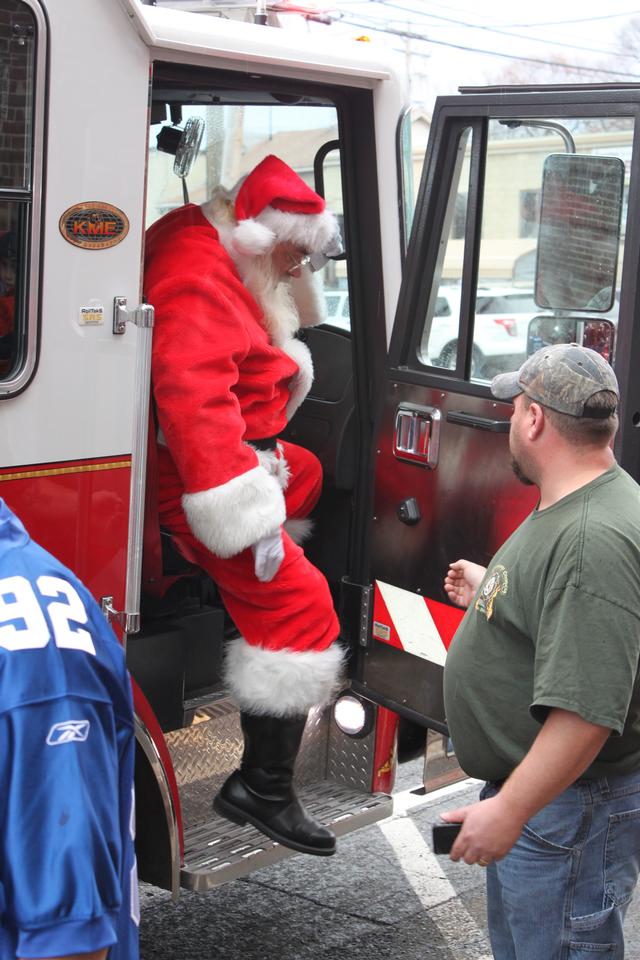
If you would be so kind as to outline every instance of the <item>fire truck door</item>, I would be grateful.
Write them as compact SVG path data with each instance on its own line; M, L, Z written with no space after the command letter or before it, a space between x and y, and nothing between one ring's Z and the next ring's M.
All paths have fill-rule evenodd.
M492 399L489 381L498 373L517 369L527 356L529 324L537 316L553 321L559 312L542 307L535 276L539 242L539 209L545 162L550 155L574 153L616 157L625 162L628 185L634 117L609 118L607 103L584 103L570 110L550 93L513 96L514 104L489 94L451 98L437 102L417 204L390 349L373 455L375 479L370 526L370 585L363 590L357 641L355 686L365 695L428 727L447 732L441 684L446 651L463 612L449 604L442 585L449 563L462 557L486 566L496 550L536 503L537 488L520 483L512 470L507 438L512 405ZM607 318L617 324L622 266L607 295L582 304L579 317ZM594 132L596 127L606 140L606 150Z

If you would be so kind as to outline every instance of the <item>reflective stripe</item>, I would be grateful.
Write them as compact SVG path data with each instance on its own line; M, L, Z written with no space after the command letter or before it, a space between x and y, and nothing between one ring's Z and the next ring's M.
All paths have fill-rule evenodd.
M440 665L444 665L446 654L445 646L424 598L414 593L380 581L376 581L376 589L380 594L391 620L390 626L394 629L402 649L409 653ZM376 612L376 621L379 627L382 619ZM384 638L374 631L374 635Z

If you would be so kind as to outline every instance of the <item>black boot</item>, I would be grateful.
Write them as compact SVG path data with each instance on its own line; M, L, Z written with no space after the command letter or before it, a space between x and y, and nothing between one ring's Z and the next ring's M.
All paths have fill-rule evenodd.
M304 853L328 856L335 852L336 839L334 834L309 816L299 800L293 782L293 770L306 722L306 717L280 718L240 713L244 740L244 751L241 767L228 778L212 803L216 812L233 822L243 825L248 822L279 843Z

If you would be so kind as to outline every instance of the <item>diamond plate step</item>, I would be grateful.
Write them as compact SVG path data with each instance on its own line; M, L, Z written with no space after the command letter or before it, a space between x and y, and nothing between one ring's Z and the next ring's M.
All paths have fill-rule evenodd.
M249 874L258 868L272 864L297 853L271 840L249 825L242 827L214 815L211 820L185 832L185 863L181 873L181 885L188 889L202 892ZM383 794L366 794L325 781L299 789L299 797L312 815L340 836L390 816L392 812L393 798Z

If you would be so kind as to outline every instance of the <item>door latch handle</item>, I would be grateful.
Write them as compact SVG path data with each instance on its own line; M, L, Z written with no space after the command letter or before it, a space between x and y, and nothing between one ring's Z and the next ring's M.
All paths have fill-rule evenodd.
M437 466L439 452L440 430L442 416L439 408L408 403L402 403L397 408L395 420L393 444L393 454L398 459L414 463L432 469Z

